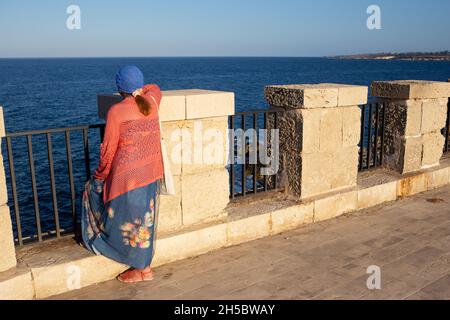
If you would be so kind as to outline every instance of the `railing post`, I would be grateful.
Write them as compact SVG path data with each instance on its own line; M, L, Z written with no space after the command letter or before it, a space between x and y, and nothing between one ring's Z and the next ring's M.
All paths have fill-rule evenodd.
M389 168L404 174L432 167L438 166L443 153L445 139L441 132L445 125L448 99L450 95L450 83L426 81L404 80L400 81L374 81L371 87L372 95L385 103L386 109L385 148L385 163Z
M357 179L359 153L358 144L360 140L361 124L361 111L358 106L367 102L368 88L363 86L354 86L335 84L320 84L316 85L292 85L268 86L265 90L265 97L271 106L284 108L286 112L280 114L279 122L280 134L280 165L287 180L285 182L289 193L297 197L304 199L356 186Z
M0 272L7 270L16 266L16 261L14 239L13 235L11 218L9 208L7 204L7 193L5 171L3 163L3 157L0 153L0 246L1 250L0 267ZM0 151L1 147L2 139L5 135L3 112L1 105L0 108Z

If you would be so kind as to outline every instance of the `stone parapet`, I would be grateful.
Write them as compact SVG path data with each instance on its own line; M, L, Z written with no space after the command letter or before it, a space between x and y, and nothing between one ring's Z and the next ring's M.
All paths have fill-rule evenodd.
M450 95L450 83L430 81L414 80L397 80L395 81L374 81L371 86L372 96L376 97L394 99L401 99L405 100L414 99L431 99L449 97Z
M5 205L7 204L8 200L8 196L6 180L4 164L4 159L0 152L0 206ZM1 147L1 137L0 139L0 149Z
M3 109L1 105L0 107L0 138L6 137L5 136L5 125L4 120ZM1 141L0 139L0 143L1 145Z
M265 88L265 97L269 104L274 107L295 108L309 109L320 108L328 108L359 105L367 102L368 88L364 86L360 86L326 83L322 84L304 84L282 85L270 85Z
M11 219L9 208L7 205L0 205L0 245L1 251L0 268L0 272L7 270L16 266L15 246L14 242Z
M361 110L358 105L367 103L368 87L333 84L320 84L316 85L292 85L268 86L265 90L265 97L271 106L285 108L286 112L279 113L281 167L287 180L287 188L290 193L303 199L355 186L358 172L358 145L360 140L361 116Z
M385 162L388 167L403 174L439 165L440 160L442 156L445 139L441 132L445 125L448 107L448 98L450 94L450 83L441 82L419 81L377 81L372 83L372 95L385 104L386 108L385 148Z
M7 270L16 266L16 260L11 218L9 208L7 204L8 199L7 194L6 180L5 171L3 163L4 160L0 152L0 246L1 250L0 267L0 272ZM5 137L5 130L3 114L3 109L0 105L0 150L1 150L2 139Z

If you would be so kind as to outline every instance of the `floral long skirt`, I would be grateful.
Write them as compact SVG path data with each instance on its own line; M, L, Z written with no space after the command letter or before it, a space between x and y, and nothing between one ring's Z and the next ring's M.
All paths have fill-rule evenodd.
M156 226L158 218L160 185L159 180L146 186L128 192L114 199L107 203L103 203L103 182L92 179L86 185L83 195L82 218L82 237L85 245L89 250L98 255L102 255L121 263L137 269L142 269L150 266L153 258L156 235Z

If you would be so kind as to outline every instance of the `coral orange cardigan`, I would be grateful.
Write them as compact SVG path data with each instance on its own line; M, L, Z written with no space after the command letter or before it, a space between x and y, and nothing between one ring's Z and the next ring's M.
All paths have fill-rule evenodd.
M160 88L155 84L143 86L143 96L152 106L150 114L146 117L140 112L134 98L130 96L112 106L107 115L104 139L101 145L99 165L93 177L98 180L104 180L104 199L105 203L127 192L147 185L163 177L163 164L162 160L158 111L162 96Z

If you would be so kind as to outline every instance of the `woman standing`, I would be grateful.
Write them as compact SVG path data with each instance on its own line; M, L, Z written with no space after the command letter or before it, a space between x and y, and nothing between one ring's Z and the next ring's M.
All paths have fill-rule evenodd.
M150 267L153 258L156 228L159 205L160 180L163 176L163 165L162 161L158 109L162 96L158 85L144 85L143 73L136 66L128 66L119 70L116 76L116 83L123 100L110 108L107 117L104 139L101 146L100 163L94 175L86 185L83 197L82 224L83 241L87 248L96 253L132 267L117 277L121 281L129 283L153 280L153 273Z

